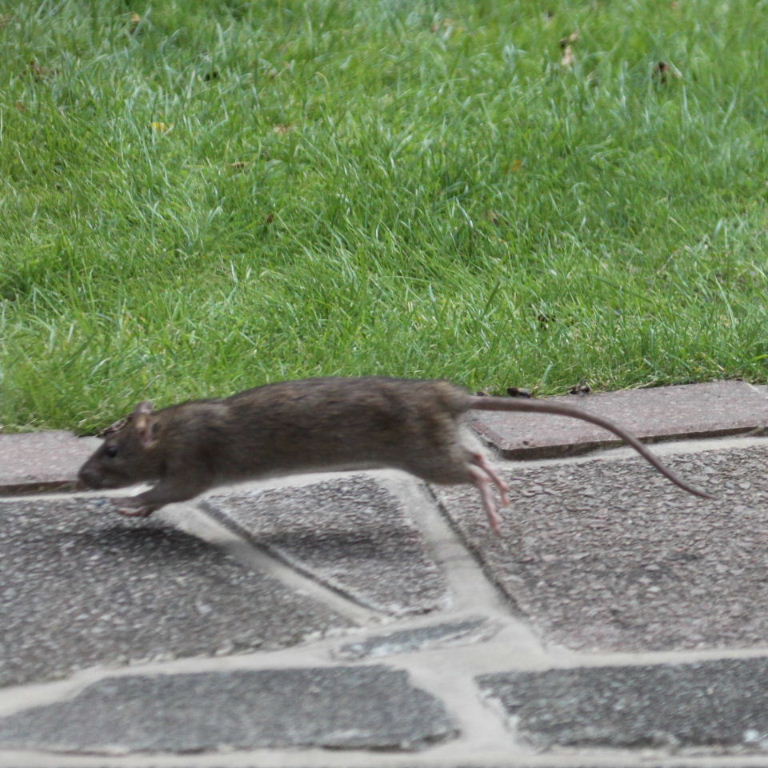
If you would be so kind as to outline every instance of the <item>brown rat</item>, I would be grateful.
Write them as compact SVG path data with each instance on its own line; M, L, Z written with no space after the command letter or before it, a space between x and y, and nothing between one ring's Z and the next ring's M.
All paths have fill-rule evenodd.
M166 504L187 500L220 484L294 473L388 467L401 469L429 482L441 484L473 484L478 488L490 524L498 534L500 519L490 486L496 486L503 506L508 504L508 487L477 449L467 445L461 430L464 413L472 409L547 413L576 418L601 426L627 442L668 479L689 493L706 498L711 496L687 484L659 461L637 438L610 421L568 405L527 399L475 396L446 381L369 377L361 378L320 378L269 384L227 397L190 401L155 411L150 403L140 403L132 414L103 431L104 441L78 472L81 483L92 488L117 488L143 481L156 481L155 486L140 495L115 501L123 515L146 516Z

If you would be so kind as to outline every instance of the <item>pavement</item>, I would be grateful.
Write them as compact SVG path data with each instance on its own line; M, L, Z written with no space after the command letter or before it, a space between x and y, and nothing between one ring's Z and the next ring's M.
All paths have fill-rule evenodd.
M395 471L304 476L218 489L193 502L170 506L144 520L111 514L106 494L73 491L75 471L99 441L62 432L0 437L0 766L153 768L157 767L418 768L661 766L695 767L768 766L768 480L767 389L731 381L561 398L615 419L655 445L652 449L688 481L717 495L711 502L680 491L602 429L560 417L478 412L471 423L513 490L500 538L491 533L472 487L432 487Z

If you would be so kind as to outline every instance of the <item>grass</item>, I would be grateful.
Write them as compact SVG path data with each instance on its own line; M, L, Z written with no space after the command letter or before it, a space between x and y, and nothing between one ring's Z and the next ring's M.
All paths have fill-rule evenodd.
M768 380L766 240L768 236L765 75L768 53L764 3L753 0L539 2L479 0L233 0L102 3L97 0L0 1L4 65L0 71L0 420L6 430L53 427L93 430L148 397L162 404L292 377L366 373L449 378L476 388L532 387L541 393L560 392L584 378L597 390L737 377ZM675 65L664 74L654 71L660 60Z

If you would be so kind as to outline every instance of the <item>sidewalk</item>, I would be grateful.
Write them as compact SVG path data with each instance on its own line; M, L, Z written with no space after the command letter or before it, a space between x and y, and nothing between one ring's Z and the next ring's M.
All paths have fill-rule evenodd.
M498 451L496 461L513 488L500 539L490 532L474 488L431 488L408 476L389 471L309 476L221 489L194 503L168 507L147 520L112 515L101 494L65 491L95 442L60 433L0 438L0 766L131 766L437 767L768 766L768 438L749 433L768 424L767 391L738 381L564 398L616 420L655 444L654 451L686 480L717 495L712 502L686 495L606 433L585 423L549 416L485 413L473 426Z

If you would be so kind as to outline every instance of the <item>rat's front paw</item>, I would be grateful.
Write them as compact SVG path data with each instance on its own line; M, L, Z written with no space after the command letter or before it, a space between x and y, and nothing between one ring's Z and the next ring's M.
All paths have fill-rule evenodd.
M113 499L112 502L116 512L122 515L132 517L147 517L151 515L155 508L151 506L143 504L134 497Z

